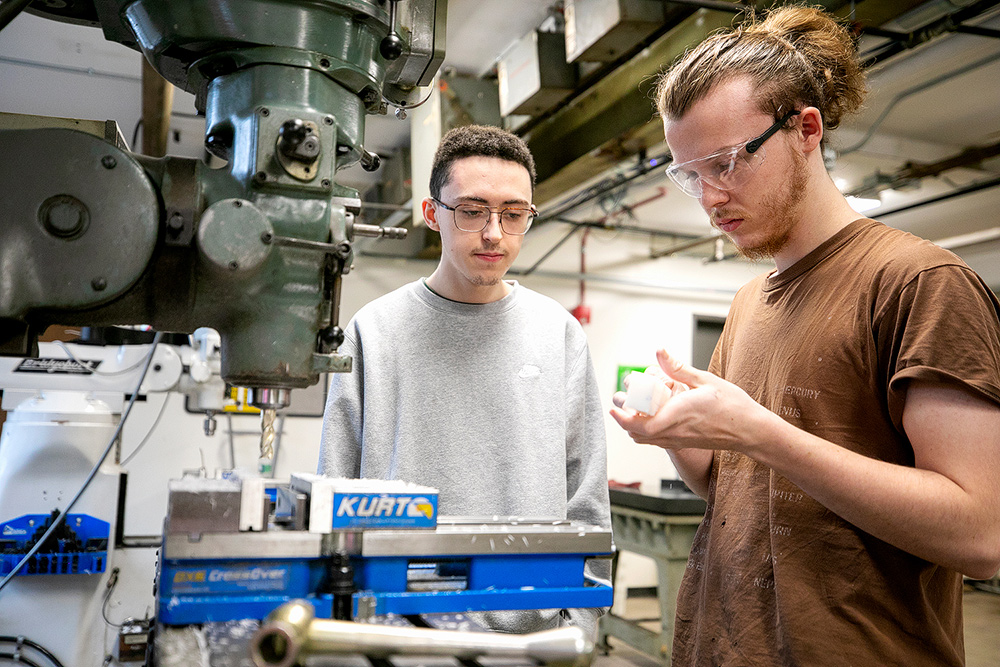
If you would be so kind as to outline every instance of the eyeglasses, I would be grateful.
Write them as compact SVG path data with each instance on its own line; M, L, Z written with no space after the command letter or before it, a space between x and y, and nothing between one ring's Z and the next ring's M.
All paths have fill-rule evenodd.
M444 208L454 213L455 226L460 230L467 232L482 232L489 225L493 213L497 213L501 229L505 234L514 235L525 235L537 213L533 205L529 208L517 207L511 207L493 208L482 205L470 204L460 204L454 207L448 205L434 198L430 198Z
M707 156L671 165L666 170L666 174L685 194L697 198L701 197L706 183L716 189L726 191L734 189L747 181L762 163L766 155L763 146L764 142L776 133L792 117L799 114L799 110L792 110L780 118L761 135L735 147L727 148Z

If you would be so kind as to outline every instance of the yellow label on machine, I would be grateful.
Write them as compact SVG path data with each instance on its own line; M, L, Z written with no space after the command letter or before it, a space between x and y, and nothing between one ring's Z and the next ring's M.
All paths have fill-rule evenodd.
M249 404L248 400L249 390L244 387L230 387L228 390L229 396L225 403L223 410L225 413L246 414L260 414L260 409Z

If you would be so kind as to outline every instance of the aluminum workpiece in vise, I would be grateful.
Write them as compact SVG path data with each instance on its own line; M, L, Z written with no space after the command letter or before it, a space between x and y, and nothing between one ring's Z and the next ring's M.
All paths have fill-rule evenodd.
M0 189L0 273L0 355L33 356L38 333L49 324L81 325L148 324L158 330L188 332L210 326L222 335L222 377L228 384L252 388L250 403L268 411L286 406L291 389L314 385L323 372L349 372L352 360L336 353L344 334L338 322L342 279L352 264L356 236L401 236L406 231L353 224L361 206L357 192L335 182L337 169L355 162L374 170L379 159L363 147L365 115L410 104L432 80L444 56L445 0L170 0L94 0L68 3L36 3L28 11L45 17L102 27L106 38L138 50L167 81L196 95L196 106L206 117L205 148L228 163L214 170L201 161L176 157L152 158L129 151L117 130L100 136L62 127L12 129L0 119L0 181L19 185Z
M610 606L612 594L610 586L586 577L585 560L611 556L611 530L575 522L511 518L437 517L437 490L396 481L346 480L301 473L284 483L261 479L189 479L172 482L157 580L157 651L164 654L162 665L184 637L210 629L216 636L236 627L257 665L290 665L316 654L360 654L375 658L402 655L517 658L524 664L585 665L594 646L580 628L566 628L523 636L488 635L349 623L471 611L594 607ZM242 631L251 620L253 633Z

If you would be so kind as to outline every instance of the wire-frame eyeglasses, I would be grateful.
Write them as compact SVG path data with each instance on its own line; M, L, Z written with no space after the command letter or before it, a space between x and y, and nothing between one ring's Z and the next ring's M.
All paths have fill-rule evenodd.
M446 204L435 198L431 199L447 210L452 211L456 227L461 231L478 233L483 231L490 223L493 213L497 213L501 229L505 234L514 235L525 235L538 211L532 206L528 208L522 207L505 207L493 208L476 204L459 204L453 207Z

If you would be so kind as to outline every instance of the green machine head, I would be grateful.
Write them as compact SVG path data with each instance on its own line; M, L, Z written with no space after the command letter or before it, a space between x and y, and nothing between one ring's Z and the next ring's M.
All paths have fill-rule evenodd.
M369 171L378 167L378 157L363 148L365 115L411 104L432 81L443 56L446 0L95 0L84 2L36 4L27 10L50 18L102 27L106 38L139 50L166 80L195 95L196 105L206 118L205 148L227 162L223 169L211 169L201 161L176 157L152 158L130 152L115 132L100 136L66 128L0 129L0 180L24 185L0 190L0 275L0 354L31 355L39 332L50 323L77 325L148 324L159 330L189 332L204 326L218 330L222 338L222 375L229 384L253 388L253 403L267 409L284 407L291 389L313 385L323 372L350 371L350 358L336 354L344 335L337 321L342 278L350 269L356 236L402 236L406 231L354 224L360 205L357 192L336 183L337 170L358 161Z

